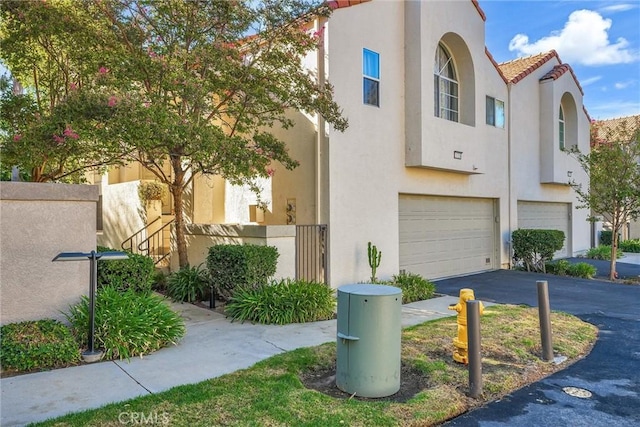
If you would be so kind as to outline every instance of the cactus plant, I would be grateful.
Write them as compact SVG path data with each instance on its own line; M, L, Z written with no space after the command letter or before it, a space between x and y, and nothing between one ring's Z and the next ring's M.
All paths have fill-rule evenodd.
M378 251L377 247L370 242L368 242L368 259L369 265L371 269L371 282L374 283L377 281L376 272L380 264L382 252Z

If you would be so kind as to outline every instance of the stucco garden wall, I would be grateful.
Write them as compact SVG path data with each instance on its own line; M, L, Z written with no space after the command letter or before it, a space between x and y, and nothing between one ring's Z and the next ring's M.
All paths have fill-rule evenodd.
M188 245L188 256L190 264L195 266L206 262L209 248L217 244L252 244L273 246L277 248L279 255L274 279L295 278L295 244L296 228L292 225L279 225L271 226L224 224L187 224L186 233ZM173 251L172 258L171 270L175 271L179 270L177 252Z
M48 318L64 319L60 312L79 301L81 295L88 293L89 279L89 262L52 262L53 258L61 252L89 252L96 249L96 216L99 191L97 186L81 185L11 182L0 182L0 324L6 324L21 321Z

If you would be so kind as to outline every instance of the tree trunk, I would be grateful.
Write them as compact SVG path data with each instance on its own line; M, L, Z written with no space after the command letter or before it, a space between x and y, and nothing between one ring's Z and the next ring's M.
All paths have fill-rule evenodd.
M614 216L612 223L612 236L611 240L612 244L611 254L610 269L610 274L609 279L613 281L617 278L616 267L617 255L618 239L618 235L619 223Z
M185 172L182 168L181 156L175 156L171 158L172 168L174 172L174 177L173 182L170 186L171 192L173 196L176 237L176 244L178 252L179 266L181 269L189 264L188 260L187 247L185 232L184 209L183 197L184 195L184 188Z
M184 192L182 186L174 185L176 186L172 186L172 192L174 203L175 226L176 234L176 241L179 263L179 267L182 268L189 264L188 259L185 231L184 223L183 200L183 194Z

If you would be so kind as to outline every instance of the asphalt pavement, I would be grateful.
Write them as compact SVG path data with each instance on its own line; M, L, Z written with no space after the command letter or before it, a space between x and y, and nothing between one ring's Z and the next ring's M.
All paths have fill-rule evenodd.
M437 281L438 292L454 295L462 285L474 289L477 298L498 303L522 304L537 306L537 280L547 280L551 309L571 313L599 328L598 341L590 354L568 368L506 396L502 399L458 417L445 424L449 426L477 426L486 427L509 426L557 426L622 427L640 426L640 286L506 270L501 270L472 276ZM619 263L617 271L629 277L640 277L640 265Z

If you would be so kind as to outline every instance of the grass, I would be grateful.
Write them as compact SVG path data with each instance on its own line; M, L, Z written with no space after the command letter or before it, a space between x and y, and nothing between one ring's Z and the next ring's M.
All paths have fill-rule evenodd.
M157 424L177 426L205 426L216 425L239 426L358 426L435 425L495 399L564 367L588 353L596 339L597 331L595 327L567 314L552 313L554 351L569 358L565 364L558 366L540 361L541 350L536 309L517 306L493 306L486 309L481 319L484 392L482 398L477 400L467 397L468 376L466 367L451 361L452 338L456 333L456 317L440 319L402 330L402 363L411 366L428 377L428 386L404 403L380 399L350 399L334 398L304 386L300 377L309 372L330 369L335 363L335 343L300 349L271 357L249 368L193 385L180 386L168 391L67 416L37 425L56 426L116 426L134 417L154 418Z

